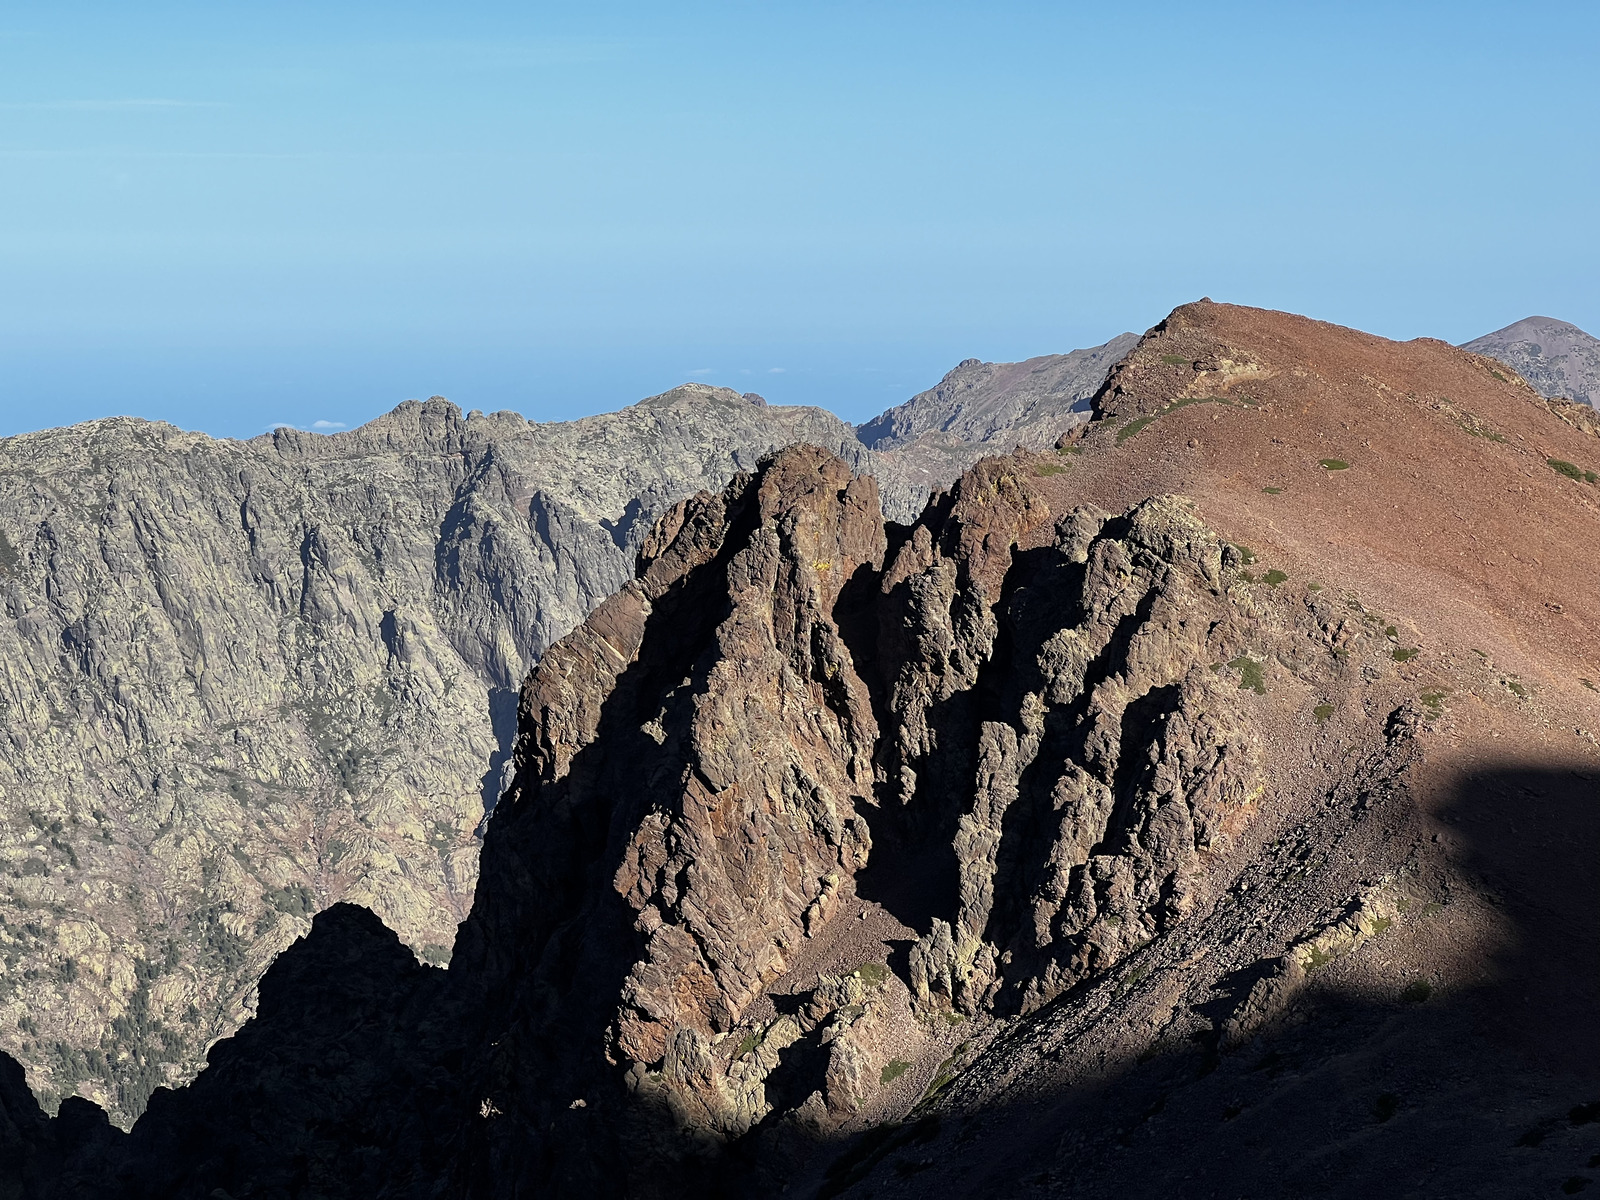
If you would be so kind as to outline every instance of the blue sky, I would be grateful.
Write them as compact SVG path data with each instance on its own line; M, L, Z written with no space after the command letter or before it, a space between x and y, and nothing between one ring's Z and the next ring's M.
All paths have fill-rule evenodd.
M1394 337L1468 338L1536 312L1600 331L1599 5L1437 4L460 3L86 4L0 5L0 435L122 412L247 437L277 422L354 426L407 398L443 393L467 408L511 408L543 420L614 408L692 377L863 419L931 384L960 358L1012 359L1097 343L1199 296L1294 310Z

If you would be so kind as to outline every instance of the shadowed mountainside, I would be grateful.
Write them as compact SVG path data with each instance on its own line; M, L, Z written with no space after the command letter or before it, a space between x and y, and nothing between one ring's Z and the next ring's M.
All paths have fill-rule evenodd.
M442 399L408 404L352 432L330 436L285 430L243 444L133 419L116 419L0 440L0 714L0 1044L23 1060L46 1103L80 1091L129 1122L151 1089L192 1075L204 1043L234 1030L249 1013L260 972L327 905L343 898L370 906L430 961L442 962L475 887L478 846L473 834L509 779L517 686L541 653L629 578L632 558L657 517L685 495L724 483L777 446L807 440L882 478L893 516L912 520L933 485L946 486L981 450L924 463L912 450L872 454L844 423L820 409L768 407L760 397L691 383L621 411L567 423L534 424L513 413L465 415ZM1040 392L1031 375L987 388L990 425L1069 423L1069 396Z
M1430 340L1399 344L1295 317L1203 302L1176 310L1114 371L1061 449L981 462L907 528L882 524L875 485L821 448L799 446L669 511L640 546L636 577L540 659L521 691L515 780L486 832L481 882L448 971L419 965L372 916L347 905L328 912L266 974L259 1013L188 1088L159 1093L129 1136L77 1100L49 1122L6 1075L0 1131L26 1193L161 1196L625 1194L635 1196L810 1194L1536 1195L1583 1190L1600 1155L1600 1064L1583 1021L1600 998L1592 907L1600 775L1600 583L1564 548L1593 543L1597 485L1550 464L1593 462L1599 443L1490 361Z

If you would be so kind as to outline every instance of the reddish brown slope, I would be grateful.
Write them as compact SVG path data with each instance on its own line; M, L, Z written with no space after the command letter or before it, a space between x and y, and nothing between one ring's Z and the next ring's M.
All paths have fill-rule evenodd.
M1533 389L1498 363L1429 338L1400 343L1288 314L1202 301L1182 307L1147 335L1097 397L1097 418L1074 445L1070 472L1053 477L1052 507L1089 499L1113 511L1154 492L1177 491L1196 499L1206 520L1294 576L1352 590L1368 604L1409 620L1424 649L1484 650L1510 670L1550 687L1597 719L1600 708L1578 678L1600 679L1600 586L1591 549L1600 541L1600 488L1553 470L1551 458L1600 471L1600 440L1556 418ZM1325 459L1349 463L1343 471L1318 465Z

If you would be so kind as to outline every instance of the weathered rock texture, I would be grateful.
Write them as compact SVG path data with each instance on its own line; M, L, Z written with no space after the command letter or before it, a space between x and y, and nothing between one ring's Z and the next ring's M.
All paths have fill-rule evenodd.
M1464 349L1495 358L1509 365L1549 399L1564 398L1595 407L1600 405L1600 340L1569 323L1535 315L1464 344Z
M521 691L515 780L487 828L478 889L447 972L419 964L372 915L347 905L326 912L264 977L259 1012L190 1086L160 1093L126 1136L75 1100L52 1121L0 1074L1 1181L30 1195L742 1196L797 1195L1531 1195L1581 1191L1600 1146L1599 972L1596 691L1597 583L1524 518L1535 502L1567 544L1588 544L1600 515L1590 482L1551 468L1594 443L1491 361L1432 341L1399 345L1287 316L1199 303L1154 328L1096 395L1095 422L1058 452L983 461L906 528L877 520L874 485L819 447L795 447L666 513L640 547L635 578L539 660ZM1492 534L1542 567L1484 577L1465 549ZM1454 523L1399 499L1424 486L1460 505Z
M844 424L820 410L769 408L727 391L691 384L612 415L541 426L509 413L465 416L442 400L408 404L354 432L330 437L287 430L243 444L117 418L0 441L0 1045L23 1060L47 1103L80 1090L128 1121L153 1086L192 1075L205 1043L238 1027L262 969L325 906L342 898L369 906L432 962L445 960L477 878L476 829L508 778L515 690L540 653L632 575L631 558L659 515L685 494L721 484L779 444L821 440L861 467L867 456Z

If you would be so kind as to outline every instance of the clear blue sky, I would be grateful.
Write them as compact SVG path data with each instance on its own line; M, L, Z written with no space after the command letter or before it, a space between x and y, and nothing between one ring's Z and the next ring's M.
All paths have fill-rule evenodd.
M1600 4L669 3L84 3L0 4L0 434L125 412L240 437L280 422L357 424L407 398L443 393L462 405L556 419L616 407L693 377L830 408L858 421L927 386L963 356L1006 360L1096 343L1200 296L1289 309L1394 336L1462 340L1538 312L1600 331Z

